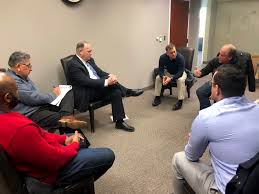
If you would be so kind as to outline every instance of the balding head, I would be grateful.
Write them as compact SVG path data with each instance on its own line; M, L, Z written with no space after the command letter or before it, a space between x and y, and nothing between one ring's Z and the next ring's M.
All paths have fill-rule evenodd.
M235 58L236 54L236 47L232 44L226 44L222 46L219 53L219 62L223 64L229 64L231 60Z
M82 59L86 61L90 60L92 56L92 48L91 44L86 41L80 41L82 42L78 42L76 46L76 54Z
M17 105L18 101L18 97L17 88L15 80L6 74L2 72L0 72L0 110L4 112L8 112Z

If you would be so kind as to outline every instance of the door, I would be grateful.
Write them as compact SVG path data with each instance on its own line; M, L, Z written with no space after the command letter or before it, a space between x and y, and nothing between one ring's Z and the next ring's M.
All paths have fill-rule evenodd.
M188 25L189 5L189 1L179 0L171 0L171 13L170 32L170 42L174 43L176 47L186 47L188 42L188 35L187 37L188 31Z

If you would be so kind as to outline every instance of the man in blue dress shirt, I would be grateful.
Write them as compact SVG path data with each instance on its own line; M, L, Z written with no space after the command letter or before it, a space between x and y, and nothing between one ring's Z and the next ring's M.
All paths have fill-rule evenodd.
M217 102L205 109L201 110L192 125L189 141L185 147L184 152L179 152L175 154L172 161L173 179L174 194L185 193L184 186L186 182L196 193L204 194L205 193L225 193L226 185L236 173L238 165L252 158L259 151L259 143L258 138L259 134L258 125L259 105L253 102L250 102L243 96L245 91L247 81L246 76L236 65L227 64L220 66L214 74L211 85L211 94L210 98ZM208 146L212 167L199 160Z

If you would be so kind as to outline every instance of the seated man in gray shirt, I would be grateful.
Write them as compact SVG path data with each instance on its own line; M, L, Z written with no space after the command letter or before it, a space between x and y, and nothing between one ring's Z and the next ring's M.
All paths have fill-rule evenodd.
M72 115L74 107L74 101L73 92L70 90L65 96L62 100L59 106L55 106L50 104L60 93L60 88L58 87L53 88L53 92L46 94L42 94L36 87L32 80L28 77L32 70L32 66L30 60L30 55L23 52L17 51L12 53L9 59L8 64L10 68L7 72L16 82L18 89L20 103L12 110L23 114L28 117L33 121L43 128L47 129L51 131L61 126L73 128L86 128L86 122L77 120Z
M228 64L220 66L214 74L212 81L211 94L210 98L217 102L209 107L200 111L192 125L190 137L188 143L185 147L185 151L176 153L173 158L172 162L173 178L173 189L175 194L181 194L186 193L184 187L186 181L195 193L203 194L208 193L225 193L226 185L236 173L238 165L252 158L259 151L259 143L258 138L259 134L258 125L259 105L253 102L250 102L243 96L246 88L246 75L234 65ZM208 146L212 167L198 160L200 159Z

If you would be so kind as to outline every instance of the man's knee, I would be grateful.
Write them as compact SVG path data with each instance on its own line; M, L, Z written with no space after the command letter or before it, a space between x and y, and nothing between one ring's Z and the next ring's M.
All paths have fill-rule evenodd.
M173 169L179 169L179 166L184 163L182 162L186 160L186 157L184 151L181 152L178 152L174 154L172 161L172 165Z
M90 163L98 165L112 165L115 159L115 155L113 151L111 149L107 148L89 148L85 149L80 149L77 156L78 159L76 161L82 164L82 166L85 161L86 165L90 162Z
M178 79L177 82L177 86L180 87L185 87L185 79Z
M154 81L158 82L162 82L162 80L160 76L158 74L156 77L156 80Z
M115 159L115 155L113 151L111 149L107 148L98 148L101 149L100 153L100 157L101 157L103 161L105 161L106 164L111 165L112 165Z
M157 80L161 81L161 78L158 74L156 77L156 81Z
M207 96L206 93L202 87L199 87L196 91L196 95L199 97L203 97Z
M123 95L121 90L117 88L113 88L111 92L111 97L112 97L119 98L117 97L121 98Z

